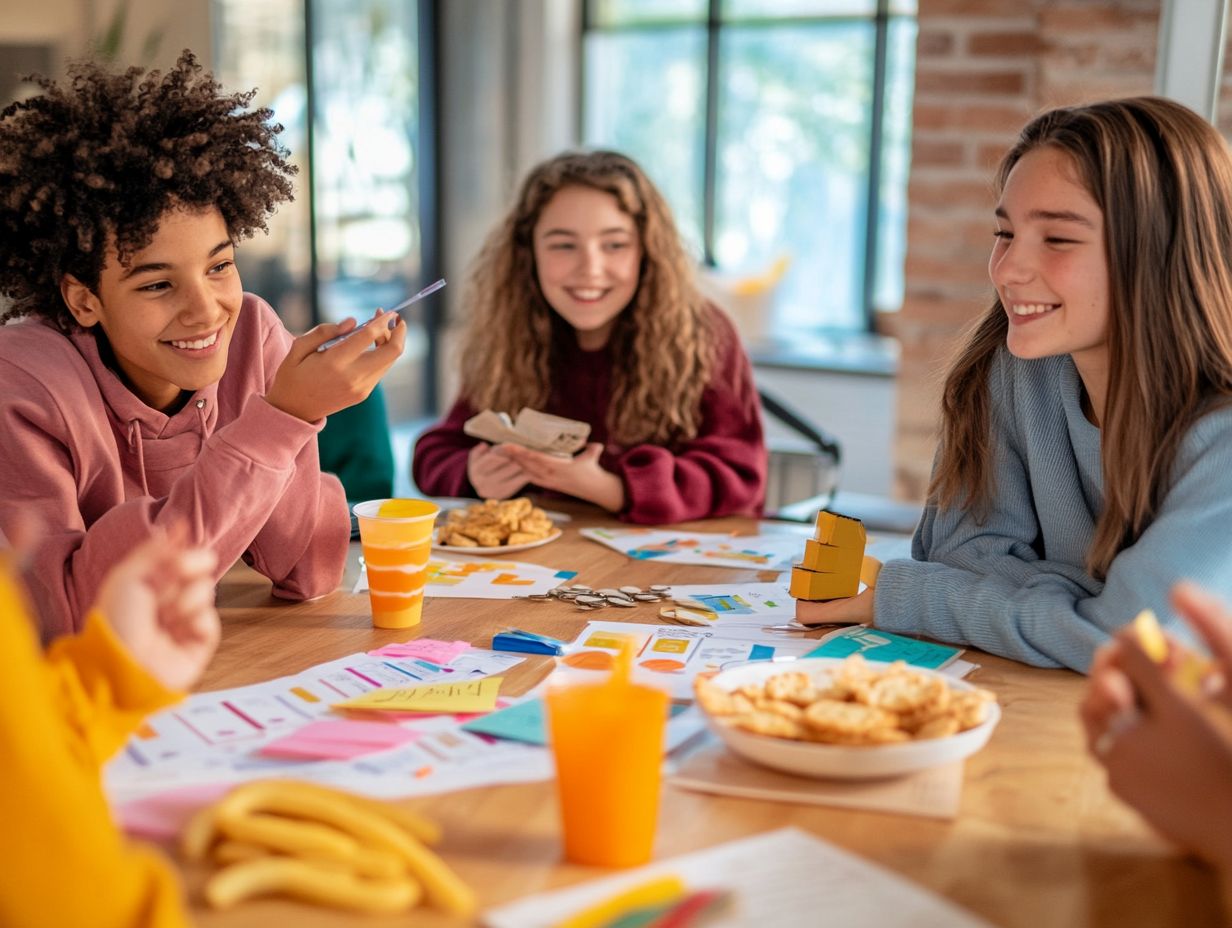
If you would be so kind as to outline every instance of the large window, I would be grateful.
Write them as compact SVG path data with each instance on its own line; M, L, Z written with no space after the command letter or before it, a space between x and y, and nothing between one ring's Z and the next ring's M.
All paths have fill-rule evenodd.
M671 203L681 230L705 264L728 273L756 275L786 259L788 269L775 296L775 330L870 329L875 311L896 309L901 304L916 20L915 0L588 0L584 25L584 141L621 150L641 163Z
M258 87L257 104L270 106L285 130L281 138L299 169L295 203L283 205L270 224L270 235L243 243L236 258L247 288L269 300L293 330L350 316L366 319L377 306L390 306L423 286L436 271L431 113L430 3L404 0L214 0L216 73L228 88ZM431 409L434 387L436 314L434 306L411 320L409 354L423 357L425 401Z

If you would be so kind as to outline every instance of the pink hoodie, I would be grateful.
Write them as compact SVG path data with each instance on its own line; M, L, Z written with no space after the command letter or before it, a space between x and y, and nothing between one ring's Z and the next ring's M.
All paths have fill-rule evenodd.
M266 302L247 293L230 344L226 371L219 382L197 392L173 417L145 405L101 359L94 333L80 329L67 336L42 321L29 319L0 328L0 530L10 534L20 515L30 515L43 533L26 574L45 640L78 630L106 571L156 524L186 523L192 541L212 548L219 556L219 576L240 557L274 582L274 595L303 600L332 591L341 580L349 536L349 522L343 488L334 476L320 473L315 437L324 422L308 424L271 406L263 398L293 339Z

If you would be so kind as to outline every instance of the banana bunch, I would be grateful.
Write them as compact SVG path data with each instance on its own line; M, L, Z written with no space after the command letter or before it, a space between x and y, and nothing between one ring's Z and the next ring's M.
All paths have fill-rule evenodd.
M214 908L225 909L252 897L281 894L305 901L364 913L389 914L404 912L424 899L445 912L467 918L476 908L475 895L428 845L438 843L441 831L437 825L396 806L304 781L264 780L238 786L215 804L199 811L187 824L180 840L185 859L198 862L211 858L223 867L211 876L205 886L205 899Z

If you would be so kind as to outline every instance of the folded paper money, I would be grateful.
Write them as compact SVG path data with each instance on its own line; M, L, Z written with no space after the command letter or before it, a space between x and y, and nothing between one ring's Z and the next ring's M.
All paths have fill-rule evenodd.
M547 414L530 408L523 408L512 421L507 413L484 410L465 422L463 428L467 435L495 444L512 443L540 451L562 455L571 455L584 447L591 428L588 423Z

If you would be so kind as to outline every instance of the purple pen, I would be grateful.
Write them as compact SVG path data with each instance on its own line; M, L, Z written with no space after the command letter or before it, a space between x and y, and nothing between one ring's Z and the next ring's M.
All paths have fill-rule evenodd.
M443 279L439 279L387 311L386 316L396 314L429 295L445 287L447 282ZM346 339L374 321L379 317L373 316L350 331L327 341L318 347L317 351L324 351Z

